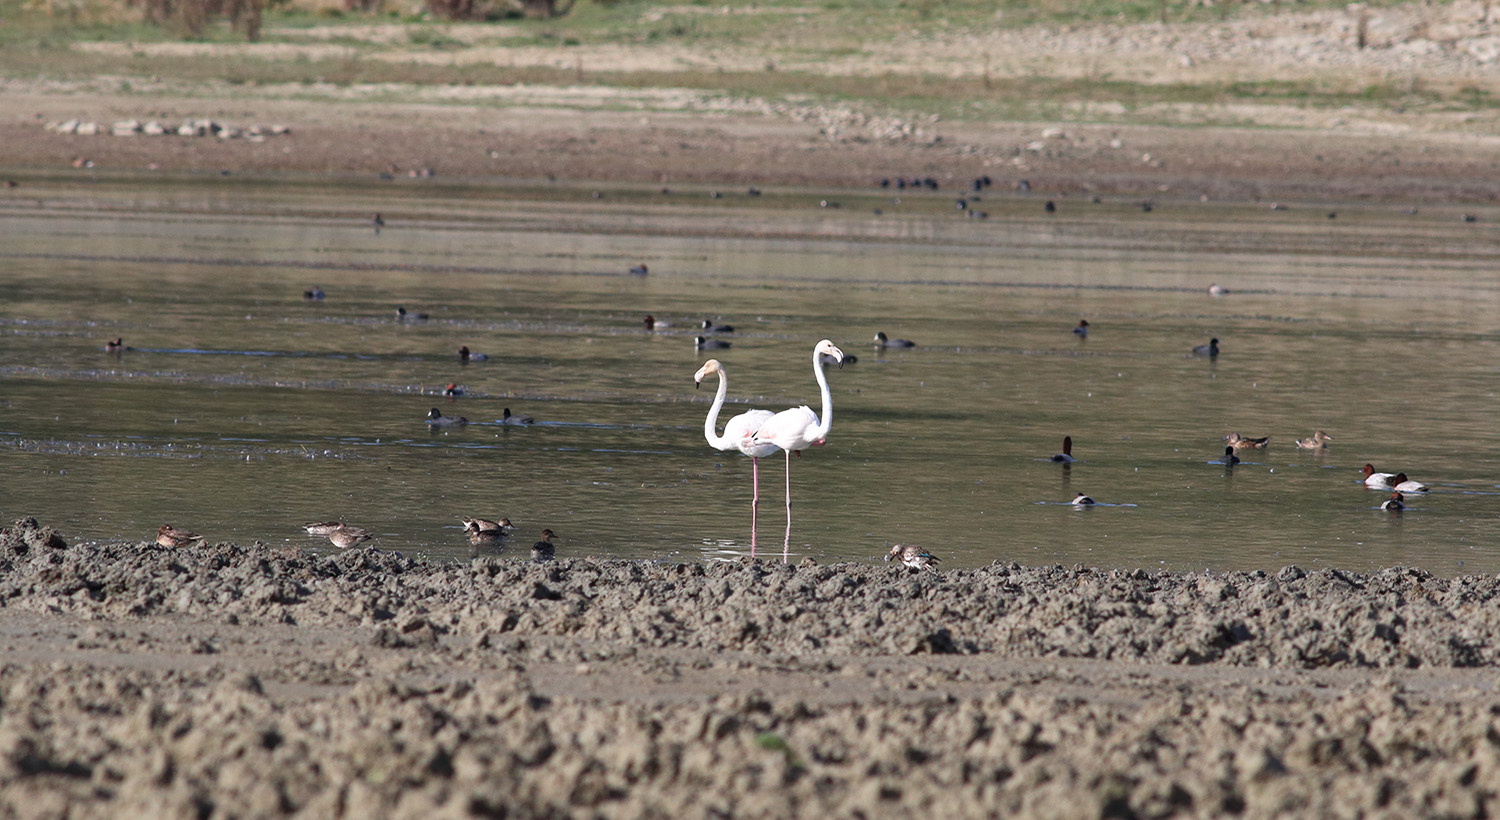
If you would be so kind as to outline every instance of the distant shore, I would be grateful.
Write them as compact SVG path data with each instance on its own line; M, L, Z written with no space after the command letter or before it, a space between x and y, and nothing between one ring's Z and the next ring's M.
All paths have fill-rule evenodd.
M139 817L222 811L260 817L579 816L892 816L935 812L944 816L1352 816L1479 816L1500 785L1500 746L1491 722L1500 654L1500 578L1468 576L1442 580L1414 570L1202 574L997 565L975 571L924 572L885 565L677 564L566 559L546 564L489 558L439 565L371 549L328 552L223 544L174 551L151 544L49 545L45 530L23 520L0 534L5 714L0 720L0 807L22 817L42 806L60 816Z

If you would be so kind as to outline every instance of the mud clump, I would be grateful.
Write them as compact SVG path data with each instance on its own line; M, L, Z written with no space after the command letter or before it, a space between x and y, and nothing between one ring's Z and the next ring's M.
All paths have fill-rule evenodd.
M167 550L152 543L12 549L8 540L0 570L0 816L638 817L935 816L1082 817L1315 816L1483 816L1500 787L1500 721L1492 713L1493 666L1500 665L1500 581L1486 576L1439 578L1414 570L1193 574L997 564L977 571L919 572L881 565L671 564L578 561L435 564L369 549L328 553L226 544Z
M24 554L33 550L56 549L66 549L67 545L60 533L50 527L42 527L35 518L27 517L16 520L10 527L0 528L0 554Z

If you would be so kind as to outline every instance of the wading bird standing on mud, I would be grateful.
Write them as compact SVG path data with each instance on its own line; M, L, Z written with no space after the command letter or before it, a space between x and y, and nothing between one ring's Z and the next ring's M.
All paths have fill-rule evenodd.
M821 358L825 354L842 363L844 355L830 340L824 339L816 345L812 355L814 373L821 392L822 411L821 418L806 405L779 412L765 421L753 438L753 445L773 444L786 453L786 499L787 523L784 544L784 561L788 560L791 525L790 454L824 443L831 427L832 401Z
M710 445L721 451L736 450L752 458L753 488L751 558L755 556L757 543L758 493L758 459L772 455L779 449L778 445L771 443L756 444L753 439L764 423L774 415L771 411L759 409L751 410L734 417L725 424L723 436L716 435L717 419L727 392L727 376L722 364L716 359L710 359L694 374L695 385L700 385L704 378L712 374L718 374L718 386L716 396L704 423L704 435Z

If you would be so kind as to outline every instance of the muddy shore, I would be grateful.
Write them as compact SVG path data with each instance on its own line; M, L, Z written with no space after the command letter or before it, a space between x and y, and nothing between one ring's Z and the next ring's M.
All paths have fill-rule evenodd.
M1494 669L1500 659L1500 580L1489 577L1436 578L1416 570L1190 574L996 564L977 571L924 572L879 564L524 562L501 555L439 565L376 550L322 551L222 544L175 551L147 543L61 545L24 518L4 534L0 597L0 815L11 817L894 817L898 816L1139 817L1484 817L1500 787L1500 721Z

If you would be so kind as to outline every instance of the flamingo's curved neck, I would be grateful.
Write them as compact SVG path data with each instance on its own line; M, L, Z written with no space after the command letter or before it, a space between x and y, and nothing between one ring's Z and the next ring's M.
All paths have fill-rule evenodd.
M825 439L831 428L832 404L830 390L825 376L823 363L819 351L815 350L812 359L815 376L821 390L821 406L820 421L815 430L816 435L811 438L820 443Z
M705 421L704 428L704 434L709 444L713 447L721 450L728 449L731 445L724 438L716 434L717 419L726 396L727 388L727 376L721 369L717 374L718 378L718 386L715 399Z

